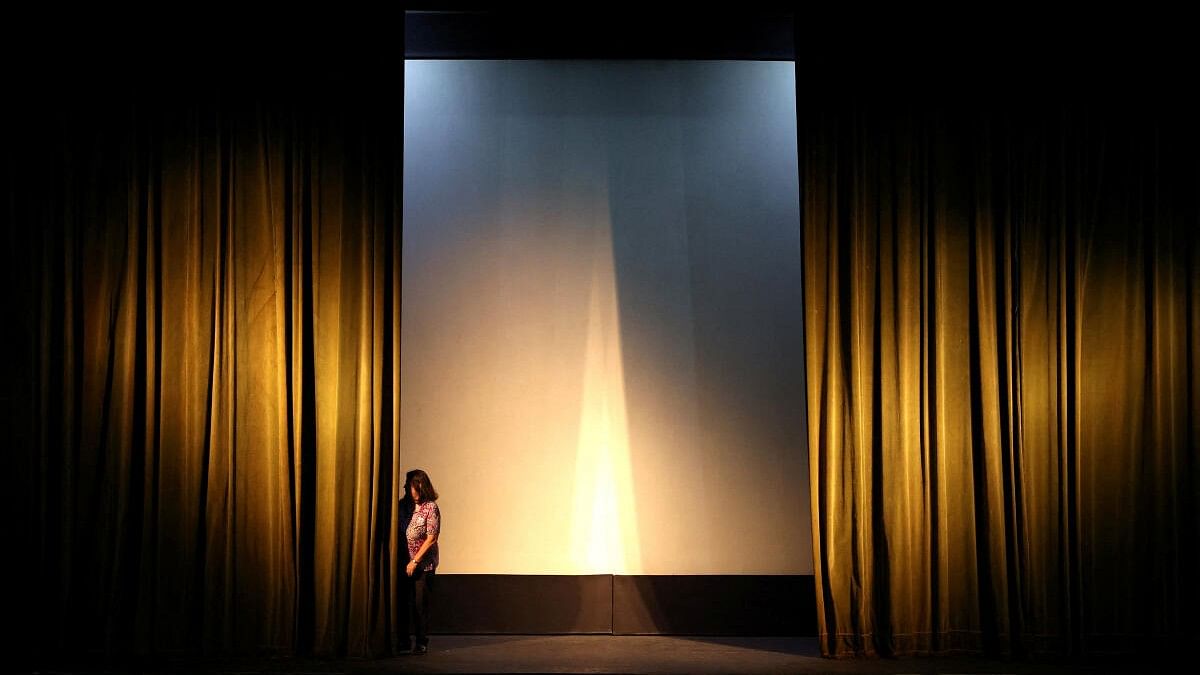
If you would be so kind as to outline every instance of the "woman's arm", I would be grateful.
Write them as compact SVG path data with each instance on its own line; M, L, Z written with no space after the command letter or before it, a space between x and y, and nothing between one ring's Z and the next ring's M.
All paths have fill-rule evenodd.
M438 533L432 533L427 536L420 548L412 560L413 562L418 564L422 561L425 554L436 542L438 537Z
M413 576L417 568L421 563L424 555L433 545L437 541L438 535L435 533L428 535L415 555L410 560L406 569L407 576Z

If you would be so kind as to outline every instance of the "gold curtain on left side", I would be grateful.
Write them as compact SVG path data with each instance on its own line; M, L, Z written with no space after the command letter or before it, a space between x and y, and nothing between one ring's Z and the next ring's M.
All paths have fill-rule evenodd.
M12 369L6 379L7 474L17 479L6 497L11 549L20 559L13 610L27 616L16 637L37 654L242 653L388 654L404 618L396 603L398 539L393 517L397 474L402 113L394 107L280 103L217 95L207 102L145 104L89 101L78 114L68 107L6 133L4 179L6 343Z

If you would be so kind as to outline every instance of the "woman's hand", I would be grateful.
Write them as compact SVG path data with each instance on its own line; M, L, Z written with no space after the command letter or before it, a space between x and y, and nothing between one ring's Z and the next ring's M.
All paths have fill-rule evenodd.
M415 561L411 561L407 564L406 571L407 576L413 576L416 570L418 563Z

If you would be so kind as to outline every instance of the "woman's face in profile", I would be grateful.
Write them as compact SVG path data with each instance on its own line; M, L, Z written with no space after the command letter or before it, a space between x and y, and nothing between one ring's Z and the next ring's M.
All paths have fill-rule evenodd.
M408 486L409 493L414 503L415 502L419 502L420 500L419 494L415 486Z

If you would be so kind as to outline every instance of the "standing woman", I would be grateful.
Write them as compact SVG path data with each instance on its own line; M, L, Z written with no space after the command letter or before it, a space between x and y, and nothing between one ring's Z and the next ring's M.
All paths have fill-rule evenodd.
M415 641L414 654L426 654L428 645L428 630L431 600L434 590L436 571L439 561L437 540L440 532L440 512L436 502L438 496L426 472L418 469L408 472L406 479L406 499L410 500L411 515L402 512L407 519L406 536L409 561L406 567L406 576L412 581L409 585L412 610L412 624Z

